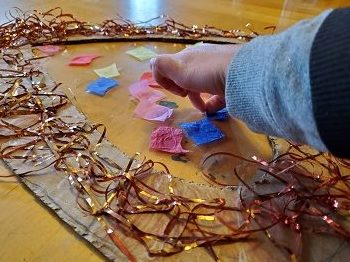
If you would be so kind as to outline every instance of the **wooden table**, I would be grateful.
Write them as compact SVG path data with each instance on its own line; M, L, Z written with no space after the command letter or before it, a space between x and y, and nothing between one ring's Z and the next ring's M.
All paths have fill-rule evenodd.
M170 53L179 51L185 47L183 44L171 44L150 42L140 43L101 43L67 46L64 52L48 61L47 66L52 77L58 82L62 82L66 91L69 87L77 98L76 104L92 121L106 124L108 131L108 138L123 151L130 155L137 151L143 152L147 157L165 162L174 175L197 182L204 182L198 171L201 158L211 152L220 150L229 151L248 156L257 155L268 156L270 152L264 136L251 133L243 124L235 120L219 125L228 137L224 142L204 147L192 147L189 142L185 147L193 151L188 154L189 163L175 162L167 154L151 152L148 149L149 134L156 125L133 117L132 113L135 105L128 96L127 87L148 69L148 62L139 62L124 54L130 47L144 45L154 49L159 53ZM44 1L34 0L21 1L17 0L3 0L1 4L0 23L6 22L4 12L15 6L23 10L36 9L45 11L59 5L66 12L75 14L79 19L96 22L115 17L116 13L135 21L142 21L163 14L167 14L179 21L189 24L212 25L224 28L243 28L247 23L251 23L256 31L262 32L265 26L276 25L278 32L301 19L311 17L328 8L348 5L348 0L322 1L312 0L281 1L275 0L235 0L229 1L189 0L149 0L145 1L137 0L124 1L112 0L82 0L78 1L64 0L59 2L51 0ZM104 259L99 253L56 217L53 212L43 206L33 195L14 179L6 179L0 186L0 261L99 261ZM87 83L96 78L92 69L108 65L114 62L121 68L120 87L110 92L107 96L102 98L87 94L84 89ZM200 118L200 113L192 108L189 102L168 94L168 99L177 102L180 107L176 111L172 124ZM67 62L74 54L93 52L103 55L90 66L73 68L67 66ZM0 175L6 175L10 172L0 165Z

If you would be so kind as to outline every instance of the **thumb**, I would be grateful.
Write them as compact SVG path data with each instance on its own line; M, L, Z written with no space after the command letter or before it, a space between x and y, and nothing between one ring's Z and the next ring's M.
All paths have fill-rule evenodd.
M151 60L150 65L151 63L151 68L153 72L154 76L159 75L164 78L166 78L170 79L176 83L180 75L180 72L182 69L181 63L176 59L173 58L173 55L166 54L164 55L159 55Z
M154 79L164 88L169 91L177 95L183 96L187 96L187 91L181 86L177 84L181 76L181 70L182 66L177 60L172 58L172 55L159 55L150 61L150 65Z
M188 92L188 97L195 108L196 108L202 112L205 112L206 110L206 105L202 98L201 99L200 93L190 92Z
M225 98L221 96L217 95L214 95L207 101L205 105L206 111L208 113L214 113L219 110L225 107Z

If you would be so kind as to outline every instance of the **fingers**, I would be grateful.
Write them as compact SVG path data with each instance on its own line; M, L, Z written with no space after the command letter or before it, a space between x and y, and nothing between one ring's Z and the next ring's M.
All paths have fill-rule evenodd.
M210 114L214 113L219 110L225 107L225 98L221 96L217 95L213 95L205 104L205 111Z
M167 90L179 96L183 97L188 96L194 107L202 112L215 113L216 111L225 107L225 100L223 96L217 95L213 96L206 102L204 102L200 95L200 92L196 92L185 89L179 83L183 83L185 75L184 72L184 67L182 63L172 55L158 55L157 57L151 60L150 64L155 80L163 87Z
M151 67L155 74L160 74L164 77L172 79L177 78L181 66L179 61L173 58L173 55L166 54L164 55L159 55L150 61Z
M176 84L181 76L180 72L181 66L179 62L171 57L171 55L158 55L156 58L152 59L150 63L154 78L160 85L169 91L177 95L182 96L187 96L187 91L181 87L177 84Z
M169 91L176 95L184 97L188 96L187 95L187 91L175 84L171 79L165 78L159 75L158 77L154 77L157 83L164 88Z
M188 91L188 97L195 108L196 108L202 112L205 112L206 110L206 105L202 98L201 99L200 93L196 93Z

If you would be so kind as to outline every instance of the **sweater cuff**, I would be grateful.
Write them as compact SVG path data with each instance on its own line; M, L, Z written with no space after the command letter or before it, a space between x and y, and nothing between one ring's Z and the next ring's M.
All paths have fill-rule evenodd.
M264 86L265 74L266 70L264 68L267 64L265 59L272 55L271 51L266 48L263 48L264 44L269 44L270 37L260 37L262 38L252 40L250 43L243 45L230 64L226 76L226 87L225 91L226 103L229 113L233 116L245 122L249 128L256 132L265 132L271 134L275 132L274 128L276 123L273 124L268 121L273 119L268 110L267 100L263 86Z
M233 58L226 74L226 105L231 115L244 121L253 131L285 138L296 142L310 145L321 151L327 150L318 133L313 113L311 94L309 68L310 54L313 41L318 30L326 17L331 13L329 9L313 19L300 22L282 33L276 35L259 37L244 45Z

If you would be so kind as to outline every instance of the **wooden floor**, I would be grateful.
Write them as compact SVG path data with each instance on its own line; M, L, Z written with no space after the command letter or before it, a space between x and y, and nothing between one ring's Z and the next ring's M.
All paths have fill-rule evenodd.
M227 136L226 142L199 148L188 146L192 151L188 156L190 163L173 162L167 154L148 152L149 134L156 125L132 117L134 105L129 99L126 87L137 79L148 67L148 63L134 61L124 53L127 49L136 45L145 45L155 49L159 53L176 52L184 48L184 44L146 43L100 43L66 47L66 51L50 60L47 66L52 77L58 82L62 82L65 89L71 88L78 99L78 106L92 121L105 124L108 129L108 138L122 150L130 155L137 151L143 152L146 156L166 163L174 175L197 182L203 182L198 170L200 160L205 155L219 149L249 156L256 154L264 156L269 154L264 136L253 134L241 123L233 120L221 126ZM18 7L24 10L36 9L45 11L59 5L66 12L74 14L83 20L98 22L108 18L113 18L117 13L134 21L142 21L163 14L167 14L179 21L189 24L210 25L226 28L242 28L250 22L255 30L261 32L265 26L276 25L278 32L302 19L311 17L329 8L350 5L349 0L320 0L287 0L283 1L273 0L216 0L131 0L127 1L117 0L79 0L46 1L38 0L1 0L0 23L6 22L5 12L13 7ZM58 219L46 208L36 200L34 196L15 181L0 182L0 261L100 261L105 259ZM86 94L85 85L96 77L91 69L105 66L115 62L121 67L120 88L112 91L104 99ZM193 109L188 101L169 95L170 99L181 105L174 115L174 123L200 118L200 113ZM70 68L65 64L75 54L96 52L102 55L91 67ZM0 175L6 175L8 171L0 165Z

